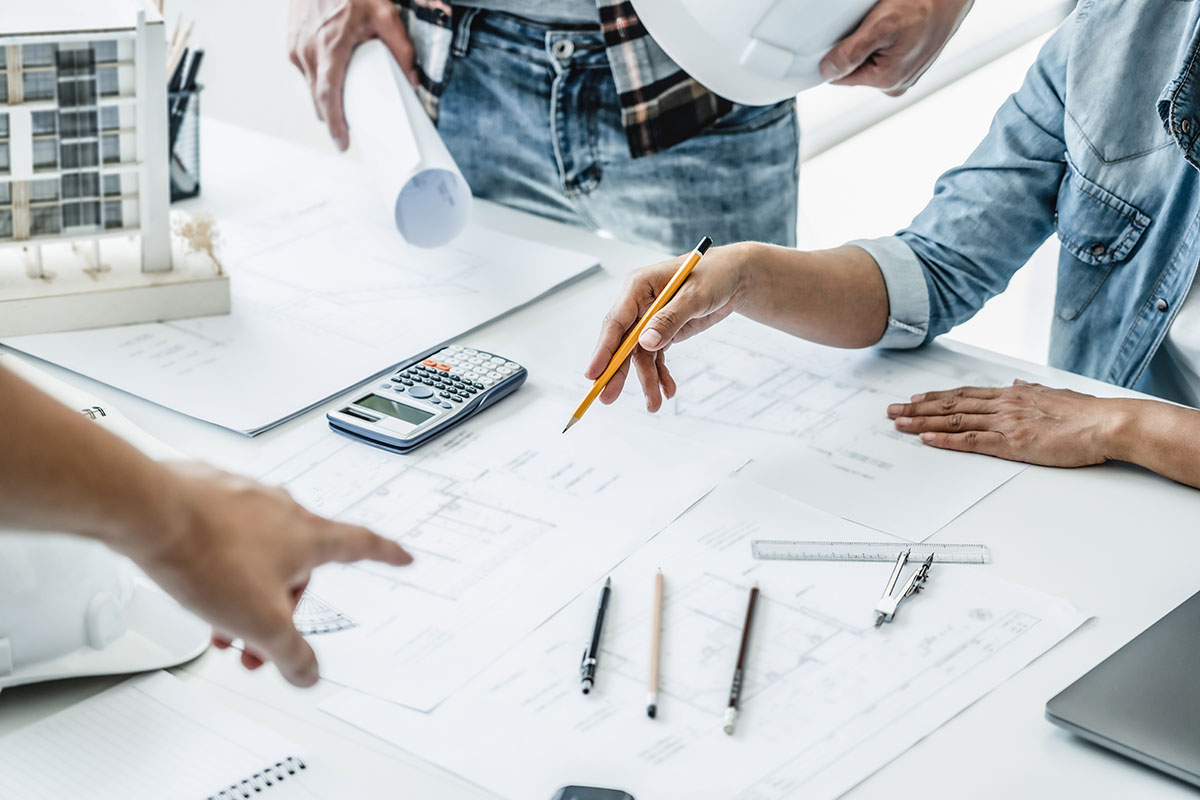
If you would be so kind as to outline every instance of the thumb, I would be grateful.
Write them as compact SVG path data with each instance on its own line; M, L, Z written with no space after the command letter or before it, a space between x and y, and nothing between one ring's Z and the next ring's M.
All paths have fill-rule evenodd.
M294 685L302 687L313 686L319 679L319 671L316 656L311 647L294 627L290 611L285 608L275 626L275 630L263 646L253 646L254 650L260 651L273 661L284 678Z
M878 43L873 31L862 25L848 37L837 44L822 60L819 66L821 76L827 80L838 80L854 72L865 63L878 48Z
M652 352L664 349L673 339L684 325L692 319L707 313L709 309L700 301L695 292L688 291L686 285L660 311L651 318L641 333L638 342L641 347Z

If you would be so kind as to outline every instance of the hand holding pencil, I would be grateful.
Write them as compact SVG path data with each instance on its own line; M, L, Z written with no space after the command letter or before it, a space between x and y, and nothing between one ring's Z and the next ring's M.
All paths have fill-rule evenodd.
M699 291L690 276L712 241L705 237L694 251L680 259L674 259L630 273L620 298L605 318L596 351L585 373L586 377L595 381L592 391L576 411L568 427L580 418L595 398L606 404L612 402L619 396L627 378L631 362L636 367L647 397L647 409L657 411L661 406L661 393L669 398L674 395L675 385L665 364L664 353L670 343L680 341L704 330L732 313L734 309L732 293L726 296L721 291L711 292L708 282ZM702 313L682 317L675 308L682 303L690 307L700 304Z

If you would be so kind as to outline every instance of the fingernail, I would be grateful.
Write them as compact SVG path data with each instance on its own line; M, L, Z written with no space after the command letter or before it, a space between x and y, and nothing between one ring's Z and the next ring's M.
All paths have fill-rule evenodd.
M646 329L641 336L638 342L644 347L650 349L658 347L661 343L663 338L661 333L654 329Z
M925 394L923 393L921 394L915 394L910 397L911 402L922 402L925 398Z
M930 443L935 440L935 434L931 432L927 432L920 434L920 438L923 442Z
M893 404L888 406L887 412L889 416L895 416L901 413L903 408L902 404Z
M906 427L912 424L913 420L909 417L902 416L895 419L895 424L900 427Z

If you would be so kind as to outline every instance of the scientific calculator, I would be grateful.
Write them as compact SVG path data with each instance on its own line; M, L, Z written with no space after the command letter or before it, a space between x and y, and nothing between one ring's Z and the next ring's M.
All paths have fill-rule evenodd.
M511 360L468 347L451 346L432 350L407 361L352 402L327 413L329 424L334 430L387 450L404 453L421 446L516 390L527 379L527 369Z

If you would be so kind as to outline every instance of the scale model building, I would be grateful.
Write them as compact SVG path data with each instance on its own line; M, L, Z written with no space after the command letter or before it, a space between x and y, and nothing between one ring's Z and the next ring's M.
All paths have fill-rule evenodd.
M43 0L17 3L0 17L0 336L224 313L229 311L228 280L211 260L173 245L169 203L167 82L165 29L161 16L143 0Z

